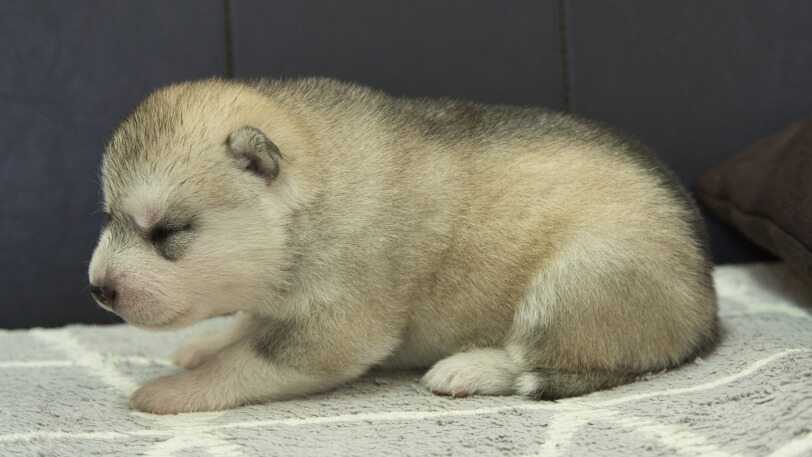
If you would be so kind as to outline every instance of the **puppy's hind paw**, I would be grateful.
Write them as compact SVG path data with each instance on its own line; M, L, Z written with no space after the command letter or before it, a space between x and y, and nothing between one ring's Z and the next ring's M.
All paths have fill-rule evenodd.
M438 362L427 372L422 381L431 391L437 394L455 397L465 397L476 393L488 395L509 395L515 393L515 380L517 376L517 371L514 364L503 349L493 348L486 349L476 349L456 354Z

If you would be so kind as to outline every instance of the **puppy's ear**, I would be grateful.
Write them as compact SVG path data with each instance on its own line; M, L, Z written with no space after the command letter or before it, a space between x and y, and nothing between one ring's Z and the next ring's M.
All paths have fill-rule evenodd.
M227 141L229 153L237 162L238 166L247 171L263 177L269 185L277 176L279 172L280 160L282 156L277 146L259 129L249 126L245 126L231 133Z

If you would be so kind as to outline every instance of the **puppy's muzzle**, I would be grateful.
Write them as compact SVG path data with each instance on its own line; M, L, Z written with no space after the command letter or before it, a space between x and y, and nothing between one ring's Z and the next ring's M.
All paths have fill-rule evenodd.
M115 307L116 298L117 294L115 289L104 286L97 286L91 284L89 289L94 298L100 303L106 307L111 308L111 309Z

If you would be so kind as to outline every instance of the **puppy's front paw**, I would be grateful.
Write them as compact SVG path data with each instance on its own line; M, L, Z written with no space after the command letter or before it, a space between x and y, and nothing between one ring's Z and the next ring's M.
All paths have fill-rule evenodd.
M222 401L217 403L216 396L202 388L193 377L189 376L190 372L184 372L156 379L147 383L132 394L129 401L130 407L139 411L157 414L173 414L191 412L222 410L237 405L230 405Z
M215 341L212 341L212 337L193 337L183 342L178 348L173 355L171 361L174 365L191 370L196 368L212 358L217 353L220 348Z

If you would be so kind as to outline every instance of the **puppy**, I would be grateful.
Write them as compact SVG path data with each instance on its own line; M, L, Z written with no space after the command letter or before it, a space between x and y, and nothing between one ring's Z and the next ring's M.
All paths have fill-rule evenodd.
M103 206L108 217L89 266L90 290L98 302L133 325L149 329L176 329L215 315L237 313L231 328L215 335L186 341L172 359L186 370L148 383L133 394L129 403L137 410L161 414L224 409L324 391L357 377L373 366L400 368L432 367L422 380L432 392L450 396L524 394L540 400L575 396L625 383L642 373L676 366L712 344L716 337L716 302L704 230L694 204L672 175L639 144L593 123L540 109L482 105L456 101L395 98L364 87L325 79L241 82L214 79L173 85L154 92L123 121L107 144L101 167Z

